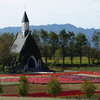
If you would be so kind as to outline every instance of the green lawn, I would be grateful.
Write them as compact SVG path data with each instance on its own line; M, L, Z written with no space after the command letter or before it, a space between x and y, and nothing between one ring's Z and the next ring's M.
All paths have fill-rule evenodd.
M73 62L75 64L79 64L80 62L80 58L78 57L74 57ZM86 57L82 57L82 64L88 64L88 58ZM65 64L71 64L71 62L69 57L65 57ZM47 61L49 63L54 63L54 60L50 60L49 57ZM59 64L62 64L62 59L60 59ZM44 57L43 56L42 59L44 63L45 61ZM91 63L92 63L92 62L91 61Z
M55 98L34 98L28 97L30 98L26 97L0 97L0 100L65 100L67 99Z
M85 95L77 96L72 96L59 98L39 98L25 97L0 97L0 100L99 100L100 98L100 94L96 94L94 95L89 99L87 99Z
M79 69L76 67L72 67L74 68L70 68L69 70L76 71L91 71L96 72L100 72L100 67L80 67Z
M6 85L4 86L9 85L9 86L12 85L19 85L21 83L17 82L11 82L1 81L0 84L2 85Z

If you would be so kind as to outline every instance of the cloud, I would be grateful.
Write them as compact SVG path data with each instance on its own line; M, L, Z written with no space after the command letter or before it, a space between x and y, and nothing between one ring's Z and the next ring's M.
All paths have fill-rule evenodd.
M1 9L0 10L1 14L0 18L0 22L2 22L4 26L9 25L20 25L20 23L19 23L23 15L24 9L25 11L24 6L26 6L26 10L32 25L52 24L55 23L62 24L69 23L73 24L77 26L87 27L91 27L92 26L97 27L100 22L96 20L100 20L100 9L99 11L100 4L100 0L0 0L0 5ZM8 18L12 20L13 21L8 20ZM6 19L7 21L4 20Z

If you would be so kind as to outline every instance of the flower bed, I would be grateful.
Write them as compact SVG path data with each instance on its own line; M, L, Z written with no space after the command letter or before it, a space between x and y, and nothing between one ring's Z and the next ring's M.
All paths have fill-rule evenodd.
M60 83L82 83L84 79L90 79L94 82L96 82L100 83L100 73L92 72L79 71L75 72L71 72L57 73L50 74L34 75L23 75L26 76L28 78L28 82L30 83L37 84L45 84L49 82L50 78L57 78ZM11 82L18 82L20 76L22 76L22 74L19 74L15 75L0 75L0 81ZM58 97L74 96L79 95L83 95L83 93L79 90L74 90L72 91L65 91L61 92L58 96L57 94ZM46 93L46 92L42 93L31 93L27 96L32 97L51 97L51 95ZM15 94L11 94L13 95L3 95L6 96L19 96ZM95 94L100 94L100 91L96 91Z
M57 95L57 97L63 97L72 96L76 96L79 95L77 96L82 95L84 94L79 90L73 90L71 91L64 91ZM53 97L51 95L46 93L47 92L42 92L44 93L32 93L28 94L28 97ZM4 96L19 96L17 94L13 94L11 95L1 95ZM96 91L95 94L100 94L100 91Z
M79 90L74 90L72 91L64 91L57 95L57 97L62 97L69 96L82 95L84 94ZM49 94L45 93L47 92L40 93L42 92L38 93L32 93L28 94L28 97L53 97ZM19 96L17 94L13 94L11 95L1 95L4 96Z
M23 75L26 76L28 78L28 82L30 83L39 84L45 84L49 82L50 78L55 78L56 77L60 83L82 83L84 79L90 79L93 81L91 82L100 83L100 73L92 72L82 71L78 71L76 72L68 72L60 73L46 74L32 75ZM19 74L15 75L0 75L0 81L11 82L18 82L20 76L22 76L22 74Z

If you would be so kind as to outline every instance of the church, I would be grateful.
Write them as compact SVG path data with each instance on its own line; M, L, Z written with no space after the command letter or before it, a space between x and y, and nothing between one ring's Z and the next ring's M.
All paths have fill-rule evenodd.
M31 34L31 32L29 28L29 20L26 12L25 10L22 20L22 33L19 33L17 34L12 47L11 50L12 53L18 53L19 55L18 60L21 64L21 66L22 66L24 70L31 69L35 69L33 68L38 69L43 69L42 66L43 63L41 59L41 55L37 45Z

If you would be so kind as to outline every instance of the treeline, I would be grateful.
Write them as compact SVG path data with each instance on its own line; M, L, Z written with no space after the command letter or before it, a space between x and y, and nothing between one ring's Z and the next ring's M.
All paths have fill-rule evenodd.
M94 65L96 59L98 61L95 63L99 64L100 54L100 32L95 31L92 36L92 37L91 41L90 38L85 36L84 33L77 33L77 35L74 34L74 32L66 32L65 29L61 30L58 35L57 33L56 35L56 33L52 31L49 33L46 31L42 29L40 30L34 30L32 31L32 35L36 42L40 50L42 57L45 57L45 61L47 64L47 58L52 59L53 59L55 63L60 59L62 59L63 63L64 66L65 62L65 57L70 57L71 63L72 66L73 64L73 58L78 56L80 59L80 66L82 63L82 57L84 56L88 58L88 65L90 65L91 60ZM91 44L93 41L94 46L92 47L91 48Z
M91 60L94 65L96 59L98 61L95 63L99 64L100 54L100 32L95 31L93 34L92 39L91 41L89 38L88 38L82 33L77 33L77 35L74 34L74 32L66 32L65 29L61 30L58 34L52 31L49 33L46 31L42 29L40 30L34 30L31 32L32 36L36 42L40 50L41 54L41 56L45 58L45 62L47 63L47 58L55 60L54 61L54 63L58 64L56 63L60 60L58 59L62 59L63 63L64 66L65 62L65 57L70 57L71 63L72 66L73 64L73 58L75 57L79 57L80 59L80 67L82 64L82 57L84 56L88 58L88 65L90 65ZM10 53L13 42L14 44L14 39L15 37L13 33L4 33L0 35L0 66L1 64L3 69L5 65L11 66L11 67L18 64L18 57L19 55L15 53ZM93 41L94 47L91 47L91 44Z

